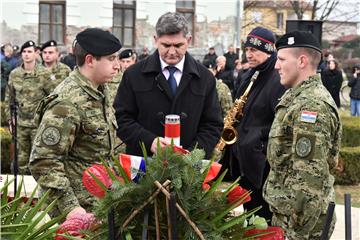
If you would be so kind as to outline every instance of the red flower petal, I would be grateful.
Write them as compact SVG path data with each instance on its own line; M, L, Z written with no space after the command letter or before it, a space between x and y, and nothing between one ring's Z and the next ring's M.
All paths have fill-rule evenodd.
M238 186L229 192L229 193L227 197L228 201L228 203L232 204L238 201L242 198L244 198L245 195L248 194L248 190L244 189L240 186ZM251 199L250 195L248 195L239 205L243 204L250 201Z

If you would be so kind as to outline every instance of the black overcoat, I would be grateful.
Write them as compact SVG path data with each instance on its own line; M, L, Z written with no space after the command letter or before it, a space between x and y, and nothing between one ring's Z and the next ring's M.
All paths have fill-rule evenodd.
M238 132L238 138L237 142L227 148L223 164L225 168L229 168L231 178L235 179L240 176L244 176L259 190L268 172L264 169L267 163L266 156L266 151L269 133L275 114L275 108L286 89L280 83L280 77L278 73L274 68L276 60L275 54L264 63L260 65L255 69L250 69L249 75L242 83L237 91L236 98L240 98L243 94L249 83L249 81L256 69L260 71L257 79L254 83L243 110L244 114L236 128Z
M114 102L115 113L118 125L117 135L127 144L126 152L135 155L143 155L140 146L140 142L144 143L149 154L151 145L155 137L164 137L164 119L167 114L176 114L181 116L181 139L180 143L183 148L190 150L194 148L197 143L199 148L205 149L206 155L206 159L210 157L214 147L218 142L223 125L221 117L221 112L215 86L215 79L209 70L199 63L186 52L182 77L175 96L173 97L168 83L161 70L161 65L158 51L139 63L133 65L125 71Z
M340 108L340 91L342 84L343 81L342 72L338 70L333 70L327 69L321 73L321 76L322 82L325 87L329 92L334 100L338 108L339 106Z

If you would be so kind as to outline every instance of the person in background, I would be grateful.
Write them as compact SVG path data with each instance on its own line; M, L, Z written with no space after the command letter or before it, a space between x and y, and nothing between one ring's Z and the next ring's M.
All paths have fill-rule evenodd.
M15 68L17 67L18 61L14 54L13 46L9 43L3 46L3 56L1 60L1 101L4 101L5 97L5 91L8 81L10 72Z
M232 71L235 67L235 62L238 58L238 54L235 51L233 44L230 44L228 47L228 52L224 54L224 56L226 59L226 65L225 70L228 71Z
M116 122L113 109L109 100L108 89L105 84L115 76L119 69L119 65L117 53L121 47L120 41L109 32L98 28L88 28L77 34L74 49L78 67L64 80L58 86L47 98L43 99L38 108L36 117L39 126L32 149L29 167L33 176L43 190L52 190L47 202L50 202L57 198L56 209L51 215L67 214L67 219L78 213L84 213L91 210L96 200L84 187L82 183L82 175L84 170L95 163L100 163L101 159L110 160L115 155L114 144L116 136Z
M250 210L260 206L263 206L256 214L270 221L272 213L270 212L269 207L263 198L262 193L262 188L269 171L269 165L266 156L266 150L270 128L275 114L275 108L279 101L279 99L286 90L280 83L280 78L279 74L274 68L276 60L275 39L274 33L265 28L260 27L256 27L248 34L244 45L246 56L250 66L249 73L240 86L234 98L239 99L244 93L256 71L260 72L253 85L242 110L243 115L235 126L239 137L235 143L226 147L222 161L223 166L221 170L228 169L226 179L232 181L241 176L239 183L242 187L251 191L251 201L243 205L245 209Z
M348 86L351 87L350 96L350 106L351 116L355 116L359 117L360 115L360 64L356 64L353 68L353 76L349 79Z
M145 45L142 49L141 55L140 53L138 60L139 59L140 62L142 60L149 56L149 50Z
M69 46L67 46L67 55L63 57L60 61L61 62L70 67L71 70L74 70L74 68L76 65L76 58L74 54L73 53L73 46L71 45Z
M341 137L341 125L337 107L329 92L325 89L317 72L317 68L321 58L320 44L310 32L295 31L283 35L276 43L278 54L275 69L279 72L281 79L281 84L289 88L283 96L276 108L276 114L269 135L267 154L270 165L270 172L264 186L264 198L268 202L273 213L271 224L275 226L280 226L285 232L286 237L291 240L320 239L324 228L328 204L335 201L334 184L334 177L329 172L337 166ZM335 216L332 217L329 234L325 239L330 239L335 223Z
M329 92L333 98L338 108L340 108L341 104L340 103L340 90L343 82L342 71L339 69L338 64L335 60L331 60L329 61L328 62L328 68L321 73L321 76L322 82L325 87Z
M213 150L220 137L220 132L223 126L221 118L221 112L216 91L216 82L209 70L195 60L187 51L191 38L188 28L188 23L184 16L179 13L167 12L160 17L156 24L156 34L154 38L157 49L152 55L128 68L124 73L114 104L118 126L117 135L126 143L126 153L134 155L142 155L140 143L144 143L146 150L150 155L156 153L158 145L162 147L172 144L164 138L164 123L166 115L171 114L182 116L181 123L181 144L184 149L192 150L196 145L199 149L204 149L206 154L205 158L210 158Z
M71 69L66 65L58 61L59 55L58 47L57 46L57 42L54 40L49 40L42 45L41 50L41 51L43 62L44 67L48 69L51 73L50 78L50 92L64 80L68 76L71 71Z
M220 79L227 85L231 92L233 88L233 82L232 71L227 71L226 68L226 58L223 56L218 56L216 59L216 65L214 69L216 73L215 76L216 79Z
M218 56L217 55L215 52L215 48L214 47L210 47L209 50L209 52L205 55L202 63L203 63L205 67L210 68L214 68L216 65L216 60Z
M21 48L22 59L23 63L12 71L10 72L8 86L6 90L5 98L6 106L10 106L5 111L7 119L11 122L10 105L16 101L18 105L17 114L17 131L18 153L19 174L30 174L28 167L29 158L32 144L34 140L37 128L37 126L34 120L35 113L37 106L43 98L47 96L50 92L49 86L50 72L45 69L42 65L37 63L36 60L37 55L35 42L30 40L24 43Z
M221 111L223 119L224 119L230 109L232 108L233 104L231 93L231 92L227 85L220 79L216 79L216 88L218 96L221 109ZM214 68L209 68L210 71L215 77L216 71Z
M136 53L131 49L125 49L119 54L120 66L120 70L123 74L127 68L136 63Z

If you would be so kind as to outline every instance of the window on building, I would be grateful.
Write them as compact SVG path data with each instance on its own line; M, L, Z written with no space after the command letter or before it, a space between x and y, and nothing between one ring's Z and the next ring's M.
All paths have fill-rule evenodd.
M283 21L284 17L283 19L284 14L282 13L277 13L277 27L279 30L283 30Z
M113 34L118 37L122 44L126 47L135 47L135 30L136 8L136 1L114 0L113 5Z
M181 1L177 0L176 3L176 12L182 13L188 21L189 25L188 24L189 32L193 36L193 40L194 42L194 38L195 20L195 1L183 0Z
M65 40L65 25L66 27L65 18L65 1L40 1L39 4L39 42L40 44L44 43L49 40L55 40L59 44L64 44Z

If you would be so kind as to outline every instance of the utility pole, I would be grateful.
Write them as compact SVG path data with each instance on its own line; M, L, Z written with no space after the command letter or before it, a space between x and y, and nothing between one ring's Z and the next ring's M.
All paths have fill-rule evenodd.
M238 57L238 59L240 59L242 54L241 37L242 26L243 10L244 4L244 0L237 0L236 5L236 22L235 26L236 28L236 48L239 48Z

